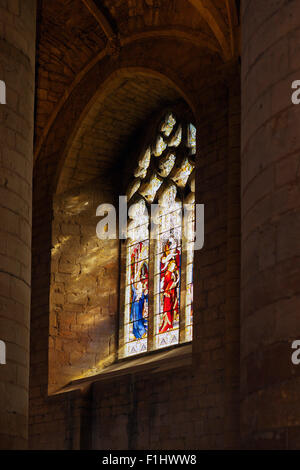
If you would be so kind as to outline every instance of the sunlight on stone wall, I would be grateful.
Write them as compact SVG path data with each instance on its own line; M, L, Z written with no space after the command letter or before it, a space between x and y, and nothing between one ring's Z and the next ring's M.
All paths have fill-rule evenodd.
M51 284L50 301L49 378L49 391L54 392L72 380L95 374L115 359L115 339L118 299L117 293L118 285L118 240L99 240L96 235L96 227L98 220L96 216L96 207L103 202L112 202L112 193L110 184L96 180L88 185L55 197L54 214L52 238Z

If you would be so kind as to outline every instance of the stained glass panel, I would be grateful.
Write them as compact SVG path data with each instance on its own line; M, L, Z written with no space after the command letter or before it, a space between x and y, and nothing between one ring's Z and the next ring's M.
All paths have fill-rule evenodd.
M195 223L195 219L194 194L190 194L191 197L187 198L191 201L188 206L190 210L186 211L187 223L185 227L187 232L186 234L187 246L187 256L186 279L186 311L185 326L186 324L185 333L185 341L191 341L193 336L193 274L194 252L194 241Z
M143 242L139 242L129 246L127 253L126 279L127 283L125 300L126 304L125 311L125 341L126 355L132 355L148 351L147 350L148 314L148 300L149 278L149 240Z
M162 184L163 180L160 178L154 173L149 182L144 184L140 191L140 194L144 196L146 200L150 203L152 203L158 190Z
M172 114L168 114L170 115L167 115L165 121L161 127L161 131L165 134L164 135L168 137L171 133L175 124L176 124L176 120L174 116Z
M179 126L174 136L169 143L169 146L172 147L178 147L181 142L182 136L182 128L183 127Z
M156 157L160 156L167 147L167 145L162 136L159 136L156 143L154 150L154 154Z
M194 254L192 242L188 248L187 255L187 274L186 297L186 341L192 340L193 334L193 262Z
M161 212L158 238L156 246L155 281L155 338L155 344L156 348L161 348L179 343L180 291L181 261L181 244L182 222L181 204L175 203L167 210L163 206Z
M159 349L178 344L181 340L190 341L193 335L193 265L194 259L195 193L194 162L192 155L196 153L196 128L192 124L179 122L170 111L160 126L159 131L140 158L134 174L135 178L128 188L127 195L132 202L129 210L128 239L126 249L125 299L124 334L125 356L131 356L146 352L153 339L153 349ZM159 203L159 210L152 213L151 230L152 243L149 238L150 207L152 203ZM185 194L185 202L191 207L183 227L183 194ZM187 252L182 266L182 237L184 231L184 248ZM153 276L150 285L154 286L153 292L149 292L149 276ZM154 260L149 274L149 261L154 254ZM181 280L186 294L181 298ZM186 196L188 188L192 191ZM183 135L185 140L184 145L180 145L183 141ZM151 328L149 332L149 320Z
M128 238L132 243L145 240L149 238L148 231L148 227L149 217L145 202L142 198L136 202L130 206L128 212L130 220L128 224L127 232Z
M137 179L138 178L144 179L146 177L147 173L147 169L140 167L139 167L135 170L134 175Z
M170 153L161 159L159 166L159 172L162 177L167 177L170 173L174 166L176 159L176 157L174 153Z
M188 147L192 148L191 149L191 153L194 154L196 153L196 129L194 125L193 124L189 124L188 129Z
M179 186L183 188L186 184L191 173L193 171L194 165L190 162L188 158L185 158L181 166L176 172L176 173L172 178L173 181Z

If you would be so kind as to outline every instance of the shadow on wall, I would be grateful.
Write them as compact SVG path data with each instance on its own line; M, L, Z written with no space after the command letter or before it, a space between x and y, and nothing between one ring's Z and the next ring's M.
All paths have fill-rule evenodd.
M54 215L52 230L50 309L49 368L49 393L53 393L72 380L94 374L115 360L116 344L118 293L119 261L118 253L119 249L118 240L98 240L96 233L97 220L96 209L101 202L112 202L112 187L108 181L104 182L98 179L80 188L55 196L53 207Z

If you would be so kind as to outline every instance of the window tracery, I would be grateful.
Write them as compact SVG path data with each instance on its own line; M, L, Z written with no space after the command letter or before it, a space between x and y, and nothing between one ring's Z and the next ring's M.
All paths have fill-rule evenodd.
M142 154L134 173L134 179L129 185L127 193L129 209L128 239L126 243L125 305L122 330L123 356L130 356L192 340L193 320L193 263L194 255L193 242L195 218L195 189L194 176L196 145L196 128L192 123L181 120L172 112L168 112L158 127L157 135Z

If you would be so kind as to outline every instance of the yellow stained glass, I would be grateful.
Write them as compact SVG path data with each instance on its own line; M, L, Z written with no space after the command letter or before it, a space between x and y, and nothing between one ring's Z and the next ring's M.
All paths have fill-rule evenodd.
M173 181L179 186L183 188L186 184L189 177L194 168L194 164L191 163L187 157L186 159L184 159L183 163L172 178Z
M181 142L182 138L182 128L183 127L179 126L174 136L169 143L169 147L178 147Z
M176 157L174 153L171 153L162 158L159 165L159 172L162 177L167 177L170 173L174 166L176 159Z
M160 156L167 147L167 143L164 140L162 136L159 136L157 139L156 144L154 150L154 154L156 157Z
M138 177L143 179L144 178L146 177L148 167L149 167L151 159L151 152L149 147L139 161L137 169L135 171L134 176L138 178Z
M194 154L196 153L196 129L194 125L190 123L188 127L188 147L192 148L191 149L191 153Z
M167 114L165 121L162 125L161 128L161 132L163 132L165 136L167 136L168 137L171 133L173 129L175 124L176 124L176 120L173 114L169 114L168 116Z
M154 173L155 174L151 177L150 181L143 186L140 191L140 194L144 196L146 200L150 203L152 203L158 190L160 187L163 181Z

